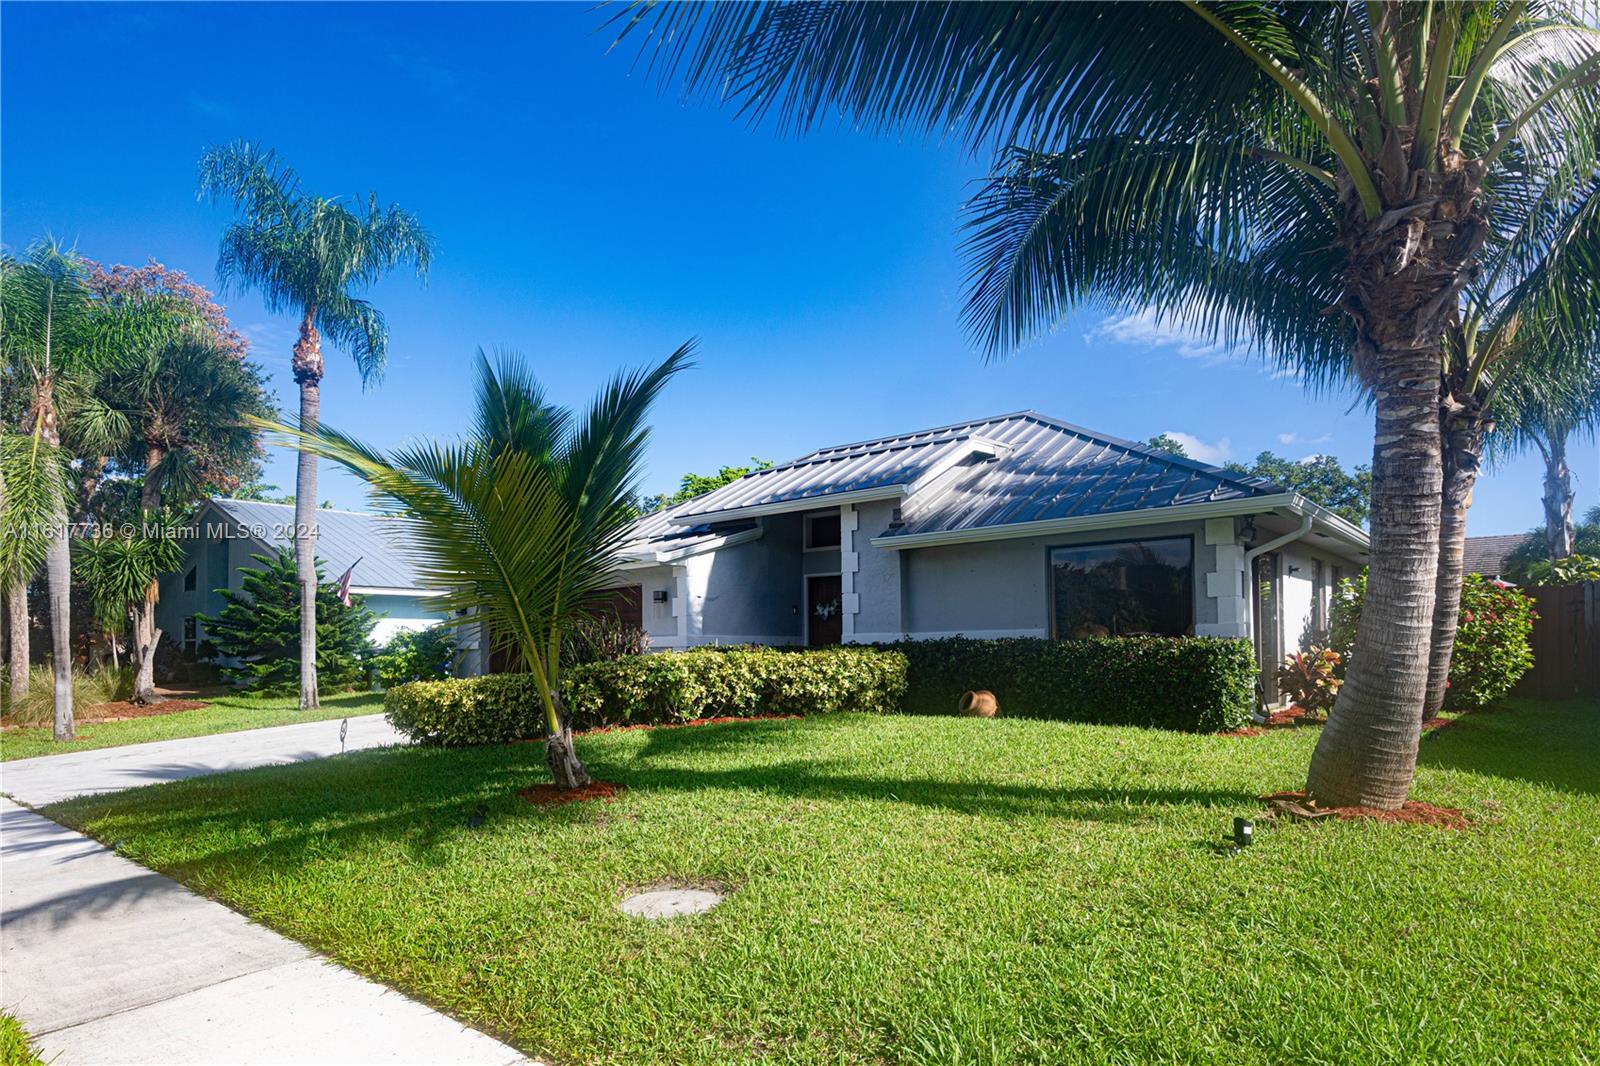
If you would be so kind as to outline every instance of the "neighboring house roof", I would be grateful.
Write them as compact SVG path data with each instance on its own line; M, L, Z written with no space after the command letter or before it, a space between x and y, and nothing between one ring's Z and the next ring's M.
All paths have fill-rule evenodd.
M315 555L322 564L323 581L337 581L353 564L352 587L423 592L414 563L415 547L411 532L412 520L398 517L331 509L317 509L314 516L318 532ZM290 505L214 497L209 505L268 549L291 549L294 526L294 506Z
M1464 541L1464 565L1467 572L1493 577L1498 577L1504 572L1507 560L1513 551L1528 540L1529 534L1466 537Z
M636 559L677 528L705 540L727 530L722 524L819 506L877 499L901 499L900 522L873 540L892 548L940 538L980 539L1009 535L1044 524L1079 521L1114 525L1120 515L1148 521L1156 514L1247 513L1279 507L1308 515L1349 543L1365 551L1366 537L1357 527L1273 483L1092 431L1029 410L906 434L832 447L762 470L641 521L629 549Z

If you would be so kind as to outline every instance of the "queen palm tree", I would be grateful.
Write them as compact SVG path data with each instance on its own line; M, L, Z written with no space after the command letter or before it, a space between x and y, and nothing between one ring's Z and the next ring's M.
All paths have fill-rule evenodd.
M270 311L288 311L299 316L299 335L293 350L292 371L299 390L299 424L312 432L320 420L320 383L325 369L321 348L323 337L352 355L365 386L380 380L385 365L388 336L383 314L358 294L402 264L412 263L420 280L426 276L435 241L414 216L395 205L381 206L375 193L346 202L307 194L293 170L279 163L275 153L244 141L207 149L200 162L200 196L232 201L238 218L223 234L216 275L224 288L257 289ZM301 588L301 709L320 706L316 676L315 621L317 583L315 561L317 474L315 455L302 451L297 468L294 536L298 578Z
M1499 226L1536 203L1567 204L1595 169L1597 36L1560 5L1348 3L1290 5L1186 1L1181 4L925 4L843 3L633 6L621 32L649 29L647 48L662 77L736 101L748 115L804 130L830 114L879 128L921 127L1001 152L1002 169L1016 178L1052 174L1055 198L1032 206L1055 217L1052 239L1032 243L990 219L995 239L1028 252L974 271L969 319L998 354L1084 304L1142 306L1224 341L1249 341L1286 359L1308 359L1328 383L1352 374L1370 393L1375 422L1370 577L1354 663L1312 760L1307 788L1324 803L1394 808L1404 802L1414 771L1432 642L1444 480L1444 339L1485 259ZM1311 273L1317 285L1285 287Z
M401 507L415 519L421 580L440 592L439 602L455 625L482 625L499 647L511 650L510 661L533 675L546 720L548 762L554 783L563 790L583 787L591 779L574 750L561 696L560 660L563 636L614 574L616 555L636 516L634 501L649 433L645 419L651 405L672 377L690 365L691 341L654 368L617 374L581 416L551 403L521 360L506 354L493 364L480 353L476 420L472 434L462 443L415 445L386 454L327 427L273 426L307 452L335 461L366 481L378 503Z

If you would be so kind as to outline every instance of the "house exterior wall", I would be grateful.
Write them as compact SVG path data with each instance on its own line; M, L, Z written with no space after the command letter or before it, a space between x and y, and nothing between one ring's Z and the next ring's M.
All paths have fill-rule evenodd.
M244 569L261 569L255 555L271 556L272 550L247 537L200 537L188 542L185 558L177 572L161 576L156 614L157 625L163 632L163 640L183 644L186 619L200 615L218 615L227 604L218 589L225 588L236 593L244 587ZM383 615L373 628L372 640L381 646L397 633L425 628L445 618L444 613L430 604L428 596L406 593L361 593L370 608ZM195 574L195 589L184 589L185 577L192 569ZM196 622L196 640L206 640L204 623Z
M1218 601L1208 595L1204 576L1215 567L1215 546L1207 544L1203 522L1159 524L1072 534L1009 539L922 548L884 553L905 556L903 577L904 631L917 640L961 634L978 637L1048 636L1050 632L1050 581L1048 553L1051 548L1134 539L1185 536L1194 538L1193 612L1197 628L1217 622Z
M684 636L687 646L712 643L792 644L805 639L800 611L804 595L803 574L838 571L837 552L803 552L802 525L799 514L767 517L761 538L692 557L682 563L682 591L686 620Z
M1350 576L1355 569L1352 565L1329 554L1292 542L1282 550L1281 575L1283 622L1283 647L1286 651L1303 650L1311 644L1323 642L1327 635L1315 625L1315 599L1320 594L1325 628L1331 603L1333 567L1342 567L1345 576ZM1320 565L1321 571L1320 591L1318 590L1317 569Z
M886 642L902 639L907 630L903 609L904 553L873 547L870 540L888 530L897 502L890 500L865 503L857 506L857 527L854 531L851 550L855 551L857 568L854 574L853 589L858 598L853 630L845 639L865 643Z
M370 609L382 615L374 626L371 636L374 644L383 645L399 633L417 631L428 628L445 619L446 614L431 603L432 597L420 595L365 593L360 595Z

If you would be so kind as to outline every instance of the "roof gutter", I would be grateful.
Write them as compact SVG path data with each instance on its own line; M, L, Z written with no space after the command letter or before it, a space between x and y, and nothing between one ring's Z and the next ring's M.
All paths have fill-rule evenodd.
M1289 492L1270 495L1222 501L1211 501L1138 511L1041 520L989 527L933 531L911 534L883 534L871 539L872 546L894 550L1102 530L1212 518L1245 516L1281 509L1309 519L1364 553L1368 546L1367 534L1358 527L1332 512L1306 499L1298 493Z
M673 516L669 521L675 525L689 526L835 507L841 505L900 498L907 493L908 487L903 484L797 498L771 503L731 508L720 511L685 513Z

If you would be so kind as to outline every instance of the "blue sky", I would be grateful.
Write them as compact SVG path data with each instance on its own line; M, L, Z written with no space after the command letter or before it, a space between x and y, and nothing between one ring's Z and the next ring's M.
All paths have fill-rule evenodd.
M646 490L669 490L681 473L762 457L784 460L819 446L1030 407L1119 436L1184 435L1203 459L1248 459L1265 448L1296 458L1324 451L1350 465L1370 459L1371 419L1353 397L1313 398L1257 361L1164 331L1137 313L1086 312L1002 363L988 363L962 330L957 208L983 163L933 139L878 137L837 125L800 139L751 128L728 109L663 94L603 32L588 5L86 5L5 3L0 60L0 240L14 250L49 232L105 263L159 260L210 286L225 209L195 202L195 162L205 145L244 136L275 146L312 189L329 194L375 191L414 210L436 234L440 251L427 287L397 276L372 291L392 328L389 375L365 393L347 357L330 351L322 404L325 422L380 444L460 432L471 395L470 358L477 346L519 348L560 400L582 403L615 368L660 359L689 337L700 338L699 367L672 385L657 413ZM1541 466L1534 455L1492 472L1476 491L1471 533L1512 533L1538 524ZM224 299L283 400L292 403L290 320L267 315L254 295L231 293ZM1600 454L1587 442L1572 452L1580 509L1598 502ZM322 496L344 506L364 506L360 485L324 467ZM266 480L293 485L291 457L274 450Z

